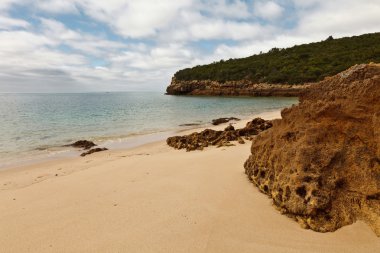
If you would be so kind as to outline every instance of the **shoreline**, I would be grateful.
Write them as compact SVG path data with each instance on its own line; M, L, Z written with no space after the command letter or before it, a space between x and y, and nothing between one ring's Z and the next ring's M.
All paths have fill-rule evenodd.
M29 150L26 154L20 155L22 156L17 158L15 157L11 158L0 165L0 171L22 166L26 166L36 164L47 161L66 159L78 157L83 151L83 149L66 146L70 144L68 142L67 144L57 145L53 145L45 149L41 149L37 148L33 150ZM104 139L100 142L96 141L97 145L96 147L106 147L115 150L128 149L136 147L152 142L165 139L167 137L171 136L175 131L167 130L169 131L161 131L149 133L135 134L130 134L129 136L113 137L95 137L89 139ZM31 152L40 152L35 154Z
M15 173L20 173L24 172L29 174L30 170L34 170L40 167L45 168L61 164L80 163L84 160L86 162L88 158L100 156L100 157L109 156L122 156L125 152L130 153L138 152L143 153L142 150L149 149L154 149L158 146L162 146L163 143L168 148L174 151L179 151L166 145L166 138L170 136L179 135L186 135L195 132L199 132L207 128L210 128L216 130L222 130L231 123L237 128L243 128L247 122L257 117L261 117L270 120L282 117L281 116L281 110L275 110L256 114L250 117L241 118L240 121L234 121L217 125L216 126L209 123L205 126L201 127L197 126L191 127L173 132L166 132L171 134L167 136L165 134L162 139L154 140L151 139L144 143L138 142L132 143L132 147L126 148L125 146L92 154L86 157L81 157L79 156L82 150L72 150L70 156L52 157L39 158L39 159L33 161L21 162L8 167L0 167L0 191L6 189L12 188L11 184L7 183L7 177L11 176ZM53 177L61 171L55 171L58 173L52 173L47 170L43 170L43 176L36 176L33 182L25 183L25 179L20 185L14 187L24 187ZM67 175L76 172L76 170L69 170L63 175ZM142 135L135 138L143 138L148 135ZM101 144L97 146L103 146Z
M272 205L270 199L251 184L244 172L243 164L250 154L251 142L230 147L209 147L202 151L194 151L176 150L166 145L165 141L158 141L130 149L104 151L84 157L78 157L36 164L0 172L0 243L2 252L191 252L316 252L376 252L380 247L380 241L366 223L360 222L342 228L332 233L319 233L303 229L293 220L279 213ZM245 126L245 120L235 122L234 127ZM279 116L279 112L268 115L265 119ZM212 127L216 129L223 129L228 123ZM180 134L190 133L198 130L192 129Z
M139 147L148 144L166 140L169 137L176 135L182 135L194 132L195 131L201 131L206 128L209 128L218 130L222 130L230 123L224 123L217 126L211 125L211 118L209 122L204 122L199 125L193 126L178 126L174 129L158 131L149 133L133 134L123 137L111 137L113 138L93 137L96 139L105 139L100 142L96 142L97 146L95 147L105 147L112 151L127 150ZM43 152L36 154L28 154L17 158L15 157L8 161L0 165L0 171L10 170L34 165L52 161L52 162L57 161L74 158L78 157L84 150L70 147L69 148L61 149L65 146L53 146L50 148L57 149L54 151L50 150L39 150ZM281 109L278 110L271 110L245 117L237 116L241 120L229 122L240 128L246 126L237 123L249 121L256 117L267 117L270 119L280 116ZM42 154L46 151L49 153Z

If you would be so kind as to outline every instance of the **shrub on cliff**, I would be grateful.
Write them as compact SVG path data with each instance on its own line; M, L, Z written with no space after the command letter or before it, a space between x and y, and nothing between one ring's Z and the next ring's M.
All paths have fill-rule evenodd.
M297 84L322 80L324 77L334 75L356 64L374 62L380 62L380 33L375 33L338 39L333 39L332 36L321 42L306 44L284 49L274 48L263 54L254 55L246 58L225 60L207 65L193 67L178 71L175 75L176 80L212 80L219 81L242 80L244 79L259 83L263 82L272 83L282 83Z

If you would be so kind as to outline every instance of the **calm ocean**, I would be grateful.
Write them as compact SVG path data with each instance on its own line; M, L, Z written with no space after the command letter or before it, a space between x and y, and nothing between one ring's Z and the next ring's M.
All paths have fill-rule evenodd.
M8 166L16 161L72 154L73 150L61 146L80 139L88 139L112 148L133 146L139 138L140 143L164 138L174 132L185 128L178 125L189 123L198 123L206 126L212 119L229 116L242 117L248 117L254 114L270 111L289 106L298 102L297 98L281 98L269 97L253 98L231 97L208 97L168 96L161 93L147 92L124 92L120 93L44 94L0 94L0 168Z

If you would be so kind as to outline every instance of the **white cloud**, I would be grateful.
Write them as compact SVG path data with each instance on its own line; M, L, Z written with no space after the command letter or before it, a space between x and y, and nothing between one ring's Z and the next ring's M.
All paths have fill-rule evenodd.
M314 7L317 6L322 3L327 1L319 0L292 0L292 1L296 7L301 9Z
M5 60L0 62L0 91L68 91L93 90L164 89L174 72L182 68L232 58L245 57L261 51L265 52L274 47L286 47L325 39L330 35L337 37L346 36L378 31L380 2L365 0L361 1L347 0L326 1L318 0L274 0L270 1L258 0L253 1L205 0L152 1L146 0L133 1L111 0L104 1L82 0L1 0L0 5L0 58ZM88 31L90 24L82 29L80 22L96 23L95 27L107 26L114 34L108 38L109 31ZM29 10L28 17L12 16L10 10L19 6ZM58 21L62 14L67 14L81 19L69 21L77 28L69 28L67 24ZM283 24L283 20L291 16L293 20L287 29ZM294 5L287 8L290 2Z
M68 46L73 49L95 56L101 56L105 53L107 53L121 49L126 47L125 44L93 36L94 35L85 34L69 29L62 23L55 20L49 19L41 18L41 25L45 36L50 38L58 44L63 44Z
M240 22L217 20L211 20L207 22L200 22L190 25L189 28L190 35L189 40L199 40L220 39L224 39L241 40L258 37L263 33L264 29L261 25L244 22Z
M251 14L248 7L246 2L238 0L234 1L218 0L213 0L209 1L202 2L198 5L198 9L208 13L212 16L220 18L234 18L243 19L248 18L252 15Z
M304 9L299 12L299 25L296 30L300 34L320 34L325 37L329 35L342 36L347 36L357 34L373 32L379 32L380 16L380 1L375 1L365 0L361 1L349 0L341 1L343 0L338 0L334 1L318 1L320 2L313 1L313 8ZM301 3L296 0L296 6ZM302 7L305 4L301 4Z
M44 36L34 34L30 32L24 31L0 31L0 54L9 53L16 53L18 52L22 54L32 50L38 48L45 46L52 46L56 45L56 42Z
M168 0L163 0L154 3L150 0L141 0L137 1L127 0L94 1L88 0L72 0L65 2L68 7L63 7L63 11L68 10L76 11L80 6L84 13L97 20L105 23L111 27L115 32L127 38L152 38L168 31L169 28L177 28L177 23L184 25L180 28L185 28L193 23L191 19L199 16L206 18L200 15L201 11L208 14L208 20L202 20L202 22L210 21L216 23L222 23L225 18L230 19L243 19L252 17L245 2L238 0L232 2L224 0L219 1L181 0L174 1ZM61 7L58 3L62 3L62 1L55 0L49 5L46 4L50 1L43 0L39 0L37 7L43 8L44 11L54 12ZM189 21L184 23L183 17L190 17ZM247 26L247 24L242 24L242 26ZM169 29L169 33L174 31Z
M26 28L30 26L30 25L27 21L20 19L16 19L4 16L0 16L0 29L5 29L3 30L14 28Z
M4 10L7 9L13 4L20 1L21 0L1 0L0 3L0 10Z
M262 52L264 53L275 47L283 48L301 44L313 42L321 40L319 36L307 35L309 36L304 35L286 34L282 34L261 41L255 40L246 41L237 45L233 46L229 46L224 44L219 45L214 52L213 60L217 60L219 59L240 58L245 57Z
M171 44L153 48L149 50L143 51L124 51L121 55L116 55L110 59L113 68L129 70L128 68L153 71L153 70L160 69L176 68L176 67L185 63L190 59L192 59L193 55L191 51L187 49L182 45L178 44Z
M174 1L168 0L162 0L152 3L152 1L146 0L133 1L131 0L124 1L118 0L102 1L78 0L86 14L98 20L106 23L118 33L126 37L138 38L152 36L156 35L158 30L164 27L173 21L178 12L183 8L187 7L193 2L190 0L178 0Z
M33 4L38 8L44 11L51 13L55 13L59 14L66 13L78 13L78 10L75 4L76 0L35 0Z
M61 41L68 41L81 39L82 36L79 33L72 30L66 28L64 24L55 20L51 19L41 18L40 21L46 35L53 38L57 39Z
M280 5L273 1L258 1L254 3L254 13L259 17L265 19L272 20L277 19L282 16L284 10Z

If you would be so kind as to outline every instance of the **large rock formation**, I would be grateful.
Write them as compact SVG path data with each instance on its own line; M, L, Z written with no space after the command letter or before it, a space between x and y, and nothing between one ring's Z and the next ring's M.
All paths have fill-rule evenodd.
M247 80L221 82L209 80L195 80L189 81L177 80L173 77L171 84L167 88L167 94L174 95L200 95L223 96L299 96L302 91L310 85L308 84L299 85L283 84L273 84L261 83L257 84Z
M251 155L245 163L245 171L251 181L263 192L271 197L275 206L283 212L299 221L303 227L322 232L333 231L341 227L352 223L359 219L368 223L380 237L380 65L370 64L368 65L357 65L337 75L311 86L300 99L299 105L282 110L282 120L274 120L272 128L258 136L254 141L251 148Z

